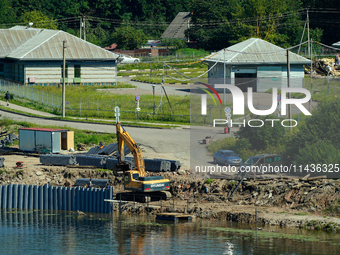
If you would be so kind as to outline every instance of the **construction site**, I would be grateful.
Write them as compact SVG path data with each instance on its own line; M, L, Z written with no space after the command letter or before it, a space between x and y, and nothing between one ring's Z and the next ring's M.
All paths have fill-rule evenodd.
M118 143L95 146L84 151L65 150L55 154L41 154L41 147L34 152L20 151L20 146L27 149L28 144L19 143L19 146L8 146L2 148L2 162L4 167L0 175L0 184L10 187L1 193L1 208L14 210L15 208L32 209L71 210L80 211L84 213L101 212L98 207L105 208L106 212L125 214L159 215L163 213L175 213L196 218L224 220L252 224L287 226L314 229L331 229L335 231L340 231L340 220L336 216L339 212L338 202L340 181L329 179L325 176L312 177L308 175L298 178L289 178L284 176L268 177L264 178L226 179L222 176L208 177L198 173L188 167L186 162L183 167L180 161L173 158L158 159L155 154L149 154L143 146L139 147L129 135L126 130L117 124L118 134ZM60 189L66 189L70 191L70 196L79 196L79 202L68 200L69 207L62 205L64 198ZM57 130L36 128L28 129L19 129L19 132L39 132L55 134ZM109 196L102 195L89 200L93 196L85 193L109 189ZM143 159L143 150L147 156L154 155L154 159ZM28 202L19 198L20 194L24 197L28 197ZM135 174L142 175L141 182ZM5 198L5 194L11 194L11 198ZM140 199L142 192L147 198ZM18 136L11 135L12 139L18 139ZM168 195L161 195L163 191L167 191ZM52 191L47 191L48 187L52 187ZM13 199L13 203L9 203L8 199ZM67 136L72 142L72 135ZM38 190L34 196L35 186ZM45 187L48 195L44 195ZM123 194L130 194L129 198ZM67 132L63 129L59 132ZM112 201L103 202L107 199Z

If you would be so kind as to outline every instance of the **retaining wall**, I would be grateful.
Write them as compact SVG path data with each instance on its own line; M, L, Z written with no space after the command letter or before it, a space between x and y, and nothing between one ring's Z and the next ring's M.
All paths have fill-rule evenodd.
M66 187L59 187L51 186L47 184L43 186L33 185L23 185L11 184L9 185L0 185L0 208L5 209L13 209L32 210L36 209L41 210L61 210L89 212L106 213L111 213L112 209L112 205L108 202L104 202L104 199L113 199L113 191L112 187L101 189L76 187L72 188Z

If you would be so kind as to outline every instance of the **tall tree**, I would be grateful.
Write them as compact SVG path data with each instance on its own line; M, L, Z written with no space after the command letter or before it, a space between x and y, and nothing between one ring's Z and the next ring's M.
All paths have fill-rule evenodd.
M125 26L116 28L111 37L112 39L112 43L117 43L117 47L121 49L131 50L134 49L139 48L144 45L145 45L147 41L147 37L141 29L137 30L130 26Z
M276 0L252 0L236 1L232 0L227 2L219 0L214 1L202 0L193 0L191 6L193 13L192 21L193 27L187 31L187 35L192 39L198 40L204 48L213 49L220 49L245 39L252 37L257 37L282 46L289 45L296 40L296 33L291 35L287 35L284 30L282 24L289 21L289 26L295 27L301 30L302 24L299 13L286 15L285 13L294 10L300 6L299 0L286 0L282 1ZM294 1L294 5L289 4Z
M0 2L0 24L3 24L3 27L6 28L8 23L9 24L15 22L17 17L16 16L15 10L16 9L12 8L12 1L10 0L3 0L1 1Z
M51 19L46 15L40 11L35 10L33 11L25 12L20 18L22 22L28 23L33 22L33 26L38 28L55 29L59 29L55 20Z

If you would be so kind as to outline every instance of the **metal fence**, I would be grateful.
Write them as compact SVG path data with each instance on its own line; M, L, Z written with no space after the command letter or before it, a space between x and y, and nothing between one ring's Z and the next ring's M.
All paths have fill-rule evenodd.
M152 99L145 99L140 102L141 111L136 112L135 100L132 98L128 100L102 99L74 98L68 101L66 97L66 115L71 116L114 119L115 115L114 110L115 106L120 106L121 119L139 121L167 121L197 124L211 124L211 119L216 118L224 118L223 106L208 113L208 116L203 116L193 110L193 98L190 98L191 106L191 114L177 114L183 112L187 112L182 107L188 107L184 104L175 104L169 105L164 96L162 102L158 101L154 103ZM61 115L62 100L61 96L55 95L30 86L25 86L16 82L0 79L0 90L3 95L8 91L14 96L15 100L26 102L31 102L36 103L48 109L55 114ZM310 77L305 77L304 87L310 90L314 95L319 93L320 99L324 98L336 98L340 91L340 79L328 77L310 79ZM254 106L258 109L269 109L271 102L266 106L255 94L254 99Z
M51 108L61 108L62 101L62 97L46 92L36 89L30 86L25 86L22 84L17 82L0 79L0 91L5 93L7 90L13 97L14 95L16 100L23 101L31 101L36 102Z
M125 100L105 99L71 98L73 99L71 100L66 99L66 116L70 116L108 118L110 119L115 117L114 110L115 106L120 106L121 118L125 120L146 121L158 120L161 121L190 122L190 115L172 114L176 111L172 111L164 95L162 103L158 102L153 103L153 100L144 100L140 106L142 110L138 112L135 109L135 101L133 98L129 103ZM31 86L24 86L23 84L11 81L0 79L0 90L4 96L6 91L9 91L15 100L23 102L32 102L35 104L41 105L57 115L61 115L62 105L62 97L57 95L42 91ZM181 106L172 105L173 110Z

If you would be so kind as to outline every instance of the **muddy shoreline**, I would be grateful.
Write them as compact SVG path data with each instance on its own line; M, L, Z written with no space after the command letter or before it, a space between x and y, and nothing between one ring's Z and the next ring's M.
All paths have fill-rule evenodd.
M144 214L148 213L152 215L161 212L161 205L163 212L171 212L188 213L203 219L230 221L249 224L254 226L257 218L257 226L272 225L313 229L340 232L340 180L322 179L279 179L267 180L251 179L245 180L231 199L230 195L238 184L238 180L214 180L210 183L205 179L192 176L189 171L181 171L181 174L173 173L161 174L170 180L171 192L175 200L159 202L150 202L148 210L145 204L136 204L136 210L132 203L122 204L121 209L123 214ZM62 186L67 179L72 185L78 178L109 179L115 194L124 190L122 178L114 176L112 172L88 168L74 168L50 166L44 166L39 163L39 158L28 157L24 159L26 165L22 168L6 167L0 171L0 185L15 184L42 185L48 183L53 186ZM119 204L113 204L114 210L118 212ZM7 158L7 162L11 159Z

